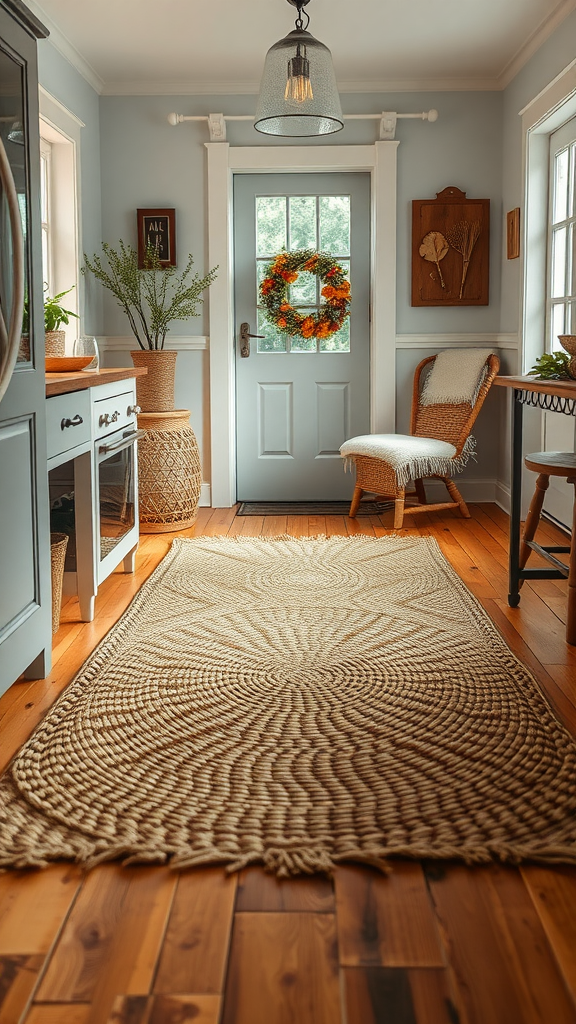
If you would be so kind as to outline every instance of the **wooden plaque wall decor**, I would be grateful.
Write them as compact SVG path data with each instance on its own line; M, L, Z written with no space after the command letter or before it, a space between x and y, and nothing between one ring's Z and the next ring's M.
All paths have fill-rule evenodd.
M453 185L437 193L436 200L413 200L412 208L412 306L452 306L487 305L489 301L489 233L490 199L467 199L465 193Z
M165 267L170 266L176 266L175 233L175 209L137 209L138 257L138 267L144 270L146 266L146 251L149 245L156 250L161 265Z

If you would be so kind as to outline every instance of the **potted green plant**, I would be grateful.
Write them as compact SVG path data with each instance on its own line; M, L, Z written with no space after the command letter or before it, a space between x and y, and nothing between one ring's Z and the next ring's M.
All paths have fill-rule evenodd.
M61 299L72 291L74 286L57 294L51 298L47 295L44 300L44 314L46 357L63 357L65 353L65 332L60 329L62 324L68 325L70 317L78 318L77 314L63 307L60 303Z
M163 267L153 246L147 250L145 268L139 268L137 250L120 240L116 249L107 243L102 244L103 256L84 256L83 274L92 273L97 280L112 293L126 315L140 349L130 352L135 365L146 365L148 375L137 379L138 404L144 412L164 412L174 409L174 380L176 352L164 349L166 338L172 321L183 321L198 315L202 292L214 281L217 267L202 278L192 274L193 258L189 253L185 268L179 272L174 266Z

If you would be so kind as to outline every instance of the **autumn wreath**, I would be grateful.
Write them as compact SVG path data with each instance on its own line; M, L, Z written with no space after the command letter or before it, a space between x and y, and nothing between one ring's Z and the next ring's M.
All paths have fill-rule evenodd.
M260 286L261 301L264 307L266 319L283 333L292 336L326 338L338 331L348 317L351 299L349 282L346 278L344 270L330 254L311 250L300 250L278 254L266 268L266 274ZM299 312L289 301L289 289L302 271L315 274L324 285L320 292L325 301L316 314Z

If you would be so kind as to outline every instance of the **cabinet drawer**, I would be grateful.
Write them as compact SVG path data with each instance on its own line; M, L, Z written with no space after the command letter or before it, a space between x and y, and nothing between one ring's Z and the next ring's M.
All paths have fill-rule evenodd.
M93 436L98 439L113 431L119 430L132 424L136 424L134 389L132 388L112 397L95 400L93 404Z
M90 440L91 433L90 424L90 402L88 389L49 398L46 402L47 434L47 453L49 459L73 448Z

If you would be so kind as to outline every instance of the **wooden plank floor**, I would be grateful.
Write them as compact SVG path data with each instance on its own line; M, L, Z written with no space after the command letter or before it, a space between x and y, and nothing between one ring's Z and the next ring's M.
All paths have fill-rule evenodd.
M317 876L280 882L254 867L228 878L222 869L209 867L178 873L163 867L129 867L106 863L88 873L68 864L55 864L46 870L0 874L0 1024L274 1024L576 1024L576 868L490 865L470 869L458 863L401 862L387 878L368 868L341 866L332 880ZM576 649L565 645L566 583L553 581L525 584L519 609L507 607L507 517L497 506L471 505L472 519L466 522L450 512L419 515L405 533L434 535L453 566L490 615L518 657L530 667L558 717L576 734ZM54 639L54 668L47 681L17 682L0 701L0 766L2 770L168 550L173 535L143 536L134 577L115 573L100 587L93 624L80 624L77 603L72 598L64 605L60 629ZM351 520L339 516L235 517L235 509L202 509L195 527L183 535L383 535L391 530L390 514ZM544 542L560 541L559 531L544 522L539 530Z

